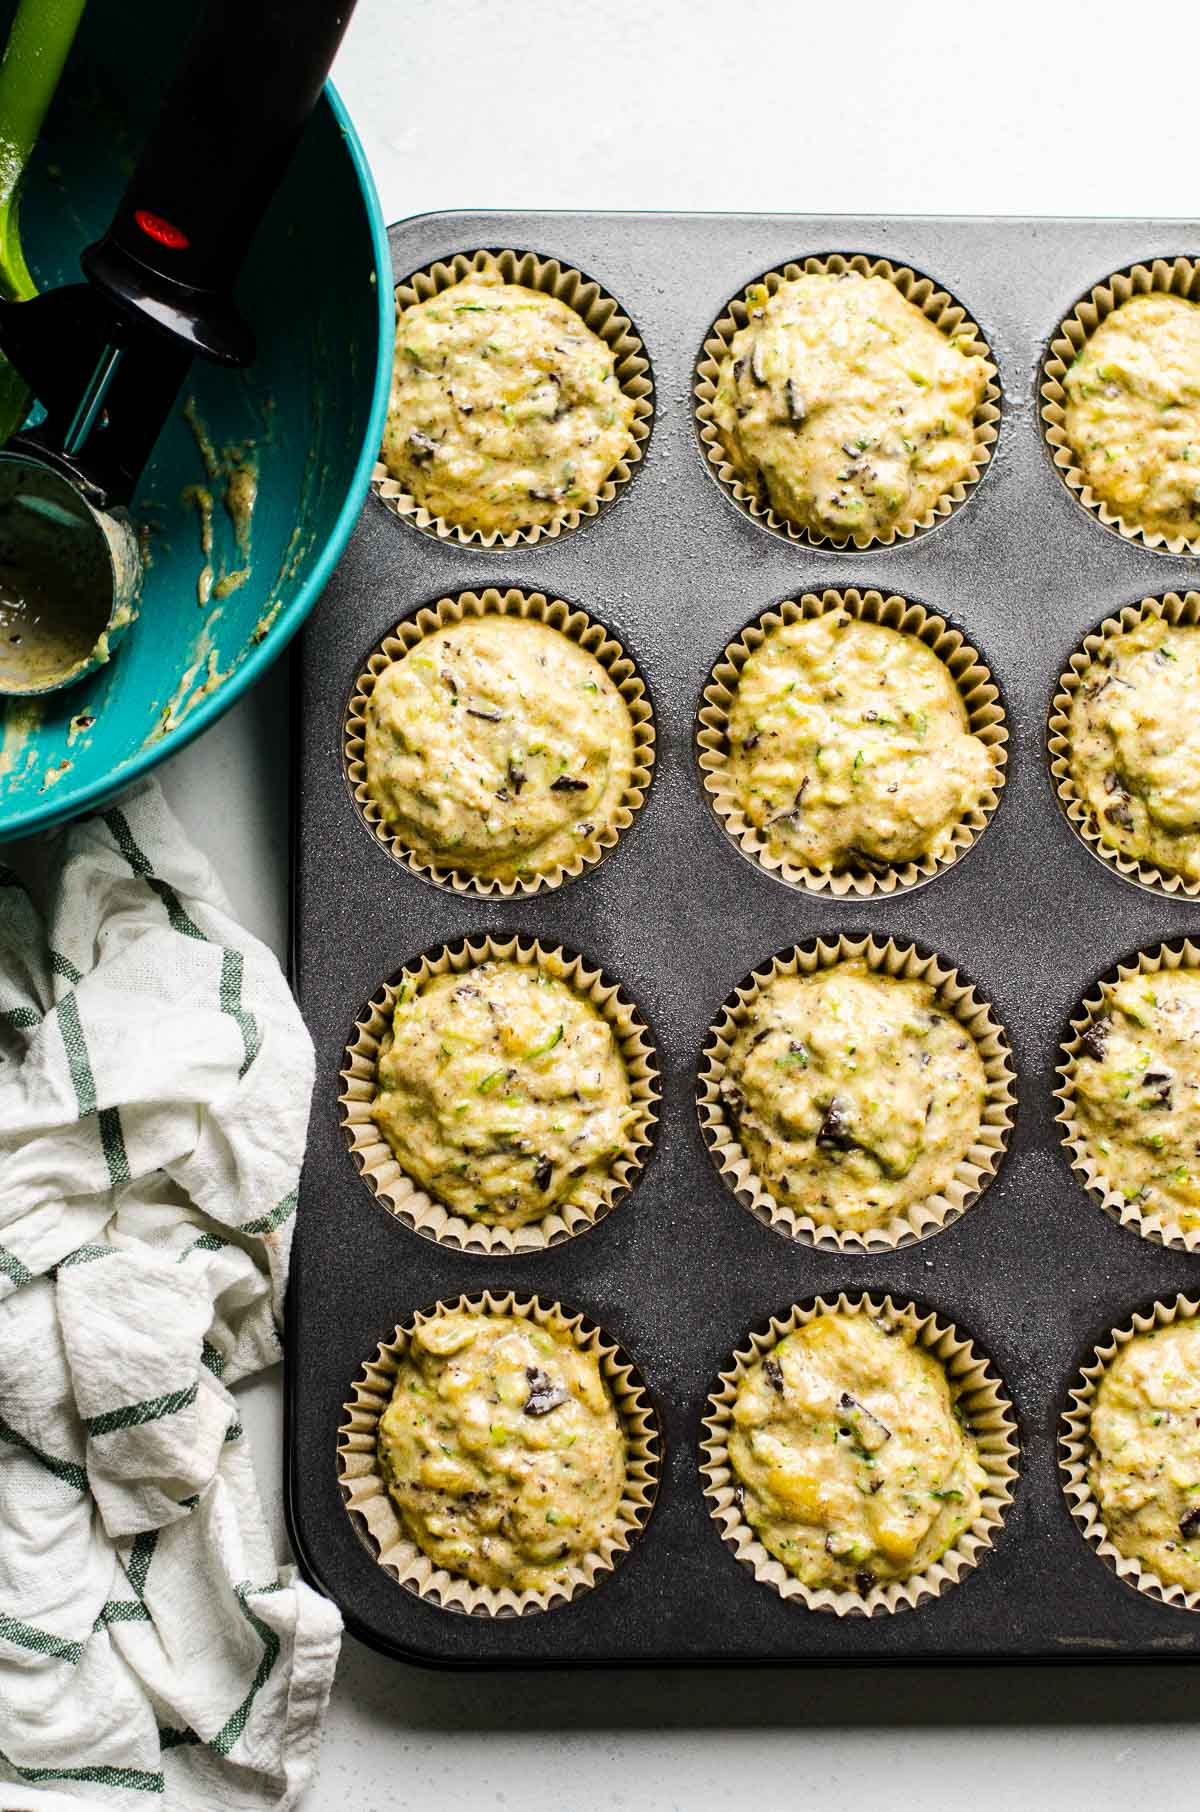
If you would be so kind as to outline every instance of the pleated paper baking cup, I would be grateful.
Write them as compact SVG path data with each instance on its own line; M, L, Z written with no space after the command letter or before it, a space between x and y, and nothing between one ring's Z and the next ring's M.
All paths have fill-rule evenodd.
M746 291L731 301L707 333L695 371L694 402L699 438L713 477L742 511L765 528L798 544L845 549L888 546L926 532L965 503L978 483L992 455L999 429L1001 394L995 360L981 332L962 305L928 277L881 257L832 255L810 256L764 273L748 290L762 285L773 297L782 284L808 274L840 275L846 272L886 279L944 335L967 341L963 349L986 360L989 382L974 421L975 453L970 468L917 523L870 535L838 537L819 534L778 515L757 490L747 485L729 460L712 410L723 363L735 336L751 318Z
M753 621L723 652L710 673L698 719L697 740L703 783L724 830L744 855L785 884L836 897L878 898L923 884L956 863L982 834L997 806L1006 775L1008 732L999 692L987 665L956 628L903 597L871 591L828 590L782 601ZM729 718L745 664L776 630L836 612L916 637L936 654L948 670L966 709L969 731L987 746L994 765L994 782L976 806L955 825L939 852L902 864L827 871L793 864L772 852L762 831L748 821L731 788L729 769Z
M1102 1169L1102 1155L1094 1152L1078 1120L1075 1083L1076 1063L1091 1025L1104 1014L1113 988L1133 975L1200 967L1200 947L1185 938L1137 952L1106 975L1082 1002L1070 1022L1069 1034L1060 1047L1057 1073L1060 1080L1054 1096L1060 1105L1056 1116L1072 1170L1107 1214L1120 1225L1165 1246L1194 1253L1200 1251L1200 1226L1185 1230L1175 1219L1153 1210L1147 1213L1109 1186Z
M1076 787L1071 771L1070 717L1076 698L1096 663L1104 660L1106 645L1115 637L1125 635L1146 619L1157 616L1173 627L1196 625L1200 620L1200 592L1190 591L1182 595L1172 591L1160 597L1147 597L1122 609L1119 616L1106 618L1099 629L1088 635L1072 655L1068 667L1059 678L1048 722L1048 756L1056 795L1069 823L1092 854L1128 881L1168 897L1191 900L1200 897L1200 881L1128 857L1102 840L1097 820Z
M427 1239L468 1254L517 1254L541 1250L584 1232L611 1211L633 1189L652 1146L660 1096L657 1060L645 1022L623 989L577 954L530 939L487 935L439 946L414 959L377 991L355 1024L344 1053L339 1100L341 1124L356 1168L375 1198L404 1225ZM591 1181L579 1199L558 1204L542 1218L514 1229L471 1223L426 1192L401 1167L372 1115L381 1045L390 1024L399 987L405 980L418 991L431 977L446 973L463 974L489 960L508 961L543 970L591 1003L610 1025L625 1063L635 1115L626 1135L626 1144L604 1179Z
M423 879L466 895L509 897L549 891L577 878L614 848L644 802L652 778L656 740L653 713L646 685L631 656L605 628L574 606L541 593L510 587L446 596L400 623L375 646L356 680L347 707L343 728L343 759L347 782L361 820L387 852ZM444 863L432 851L413 843L387 823L369 790L365 753L366 717L377 680L388 667L403 658L427 636L449 625L496 614L541 624L566 636L592 656L609 675L629 713L633 731L633 760L629 782L610 823L578 846L568 862L560 862L542 873L508 879L490 877Z
M614 297L593 280L572 267L527 251L481 249L432 263L396 285L396 313L446 291L470 275L493 270L504 281L552 296L575 311L613 353L618 384L635 405L630 447L614 467L594 500L566 509L551 521L510 531L468 529L433 514L392 477L382 459L374 466L370 488L392 513L435 538L474 548L508 549L556 539L612 503L644 457L654 418L654 389L649 359L639 333Z
M946 1591L980 1562L995 1540L1013 1495L1019 1468L1016 1416L1002 1382L988 1358L951 1323L907 1300L840 1293L835 1299L819 1297L773 1318L736 1350L709 1398L701 1446L701 1475L710 1514L726 1544L759 1582L811 1610L831 1612L837 1616L878 1616L911 1608ZM731 1464L728 1443L736 1395L747 1370L787 1336L820 1315L866 1313L914 1345L924 1347L942 1363L949 1378L957 1409L973 1437L987 1477L977 1518L929 1568L906 1579L877 1582L865 1592L831 1587L810 1587L788 1571L765 1547L744 1515L741 1487Z
M1160 552L1191 556L1200 555L1200 538L1168 537L1160 531L1144 529L1113 512L1091 489L1065 433L1067 395L1063 381L1089 338L1116 308L1134 297L1153 293L1170 294L1200 302L1200 266L1189 258L1178 257L1173 260L1157 259L1116 272L1083 296L1057 328L1042 367L1040 390L1043 431L1056 469L1076 499L1106 527L1129 540Z
M697 1095L701 1131L718 1172L739 1203L776 1232L824 1251L847 1253L890 1251L927 1239L960 1218L995 1178L1015 1119L1015 1076L1007 1036L989 1001L938 956L914 945L843 936L832 942L818 938L777 954L751 973L727 999L706 1040L699 1069ZM986 1089L978 1135L942 1191L911 1206L882 1225L861 1232L822 1225L771 1193L739 1141L724 1099L728 1060L735 1035L753 1013L754 1003L766 987L780 977L812 974L854 959L862 959L871 971L900 979L924 981L934 988L938 1007L958 1020L976 1043L984 1065Z
M662 1462L662 1440L657 1415L635 1366L621 1348L589 1317L539 1299L487 1292L440 1303L420 1312L378 1347L354 1382L338 1434L337 1465L342 1496L358 1534L381 1567L402 1586L438 1608L471 1615L507 1618L551 1610L598 1584L616 1566L647 1524L657 1495ZM392 1396L397 1372L414 1330L441 1312L461 1310L520 1317L573 1339L581 1348L595 1355L614 1402L626 1442L626 1482L614 1523L598 1550L579 1561L570 1576L552 1589L499 1589L476 1584L437 1565L408 1537L379 1469L377 1451L378 1423Z
M1134 1314L1130 1322L1110 1332L1096 1348L1072 1389L1061 1420L1058 1448L1060 1474L1071 1515L1089 1545L1126 1584L1163 1604L1200 1612L1200 1591L1189 1591L1178 1583L1164 1581L1139 1559L1123 1555L1112 1542L1090 1482L1089 1469L1093 1451L1089 1427L1098 1389L1105 1371L1136 1336L1182 1321L1193 1320L1200 1312L1200 1302L1179 1293L1175 1298L1155 1301L1148 1309Z

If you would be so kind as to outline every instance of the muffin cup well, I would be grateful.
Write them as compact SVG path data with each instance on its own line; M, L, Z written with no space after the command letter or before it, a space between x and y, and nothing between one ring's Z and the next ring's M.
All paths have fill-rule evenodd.
M555 539L612 502L644 456L654 417L654 392L649 359L639 334L614 298L595 281L574 268L527 251L481 249L471 253L459 253L417 271L395 287L397 313L445 291L472 274L495 270L503 281L550 295L574 310L613 353L618 384L636 405L631 427L632 444L606 480L597 497L582 506L573 506L546 524L535 524L508 532L467 529L434 515L392 477L383 461L377 461L371 476L371 490L393 514L436 538L474 548L509 549Z
M1189 1230L1155 1212L1146 1214L1108 1186L1089 1148L1087 1139L1076 1117L1075 1065L1090 1025L1101 1013L1111 988L1135 974L1153 974L1163 970L1200 968L1200 947L1185 938L1138 952L1109 972L1083 1000L1070 1022L1069 1035L1060 1046L1057 1073L1060 1080L1054 1096L1060 1105L1055 1119L1063 1129L1061 1139L1073 1169L1088 1191L1112 1219L1143 1237L1173 1249L1200 1252L1200 1225Z
M513 1617L552 1609L598 1583L619 1561L648 1521L656 1498L661 1470L662 1440L657 1416L640 1377L625 1352L586 1316L538 1299L486 1292L443 1301L417 1313L367 1360L355 1382L338 1432L337 1465L341 1493L356 1530L380 1566L405 1588L442 1609L480 1616ZM443 1311L474 1310L521 1317L570 1338L597 1357L601 1372L610 1389L627 1444L626 1481L615 1524L596 1552L579 1561L570 1579L552 1590L497 1588L477 1585L436 1565L406 1534L378 1466L377 1425L391 1397L396 1375L414 1329Z
M651 783L655 754L655 725L647 688L635 664L618 641L583 611L542 593L511 587L446 596L396 625L373 649L357 678L346 709L342 739L344 770L359 816L382 847L421 878L463 894L507 897L545 892L565 884L599 862L615 846L641 806ZM538 623L565 635L597 660L618 690L628 710L633 728L633 762L629 782L613 823L578 847L569 863L560 863L544 874L502 880L444 864L432 852L409 843L388 825L369 792L365 756L366 711L379 674L435 631L462 621L499 614Z
M1091 669L1110 638L1130 632L1139 622L1156 615L1174 627L1200 624L1200 592L1189 591L1183 595L1171 591L1159 597L1147 597L1122 609L1118 617L1109 617L1080 643L1059 679L1048 720L1047 745L1051 775L1057 797L1068 821L1091 853L1130 882L1168 897L1191 900L1200 897L1200 879L1194 880L1127 857L1103 841L1093 815L1077 790L1070 768L1070 717L1073 704Z
M903 597L870 591L828 589L784 600L758 617L725 649L710 673L698 719L697 742L703 782L722 827L743 854L785 884L836 897L879 897L922 884L952 866L981 835L997 806L1005 777L1008 731L997 688L985 663L957 629ZM995 766L995 779L978 806L957 824L943 853L887 868L828 871L794 865L771 852L761 831L746 819L728 784L729 717L744 666L774 631L833 612L915 636L936 654L947 668L967 711L969 731L987 745Z
M981 331L958 302L926 276L881 257L833 255L807 257L766 272L755 281L773 296L783 284L806 274L840 275L846 271L885 278L946 337L971 335L967 350L986 359L989 383L974 420L975 454L971 467L916 524L863 537L835 537L818 534L779 516L756 491L746 485L728 460L712 410L723 362L734 336L750 319L745 292L730 301L707 333L696 367L693 392L699 439L711 471L721 487L743 512L767 529L799 544L846 549L889 546L929 530L968 500L991 457L999 430L1001 395L996 364Z
M1056 330L1042 366L1040 385L1042 426L1055 468L1076 499L1106 527L1133 542L1161 552L1192 556L1200 554L1200 538L1172 537L1127 523L1094 494L1065 435L1066 395L1063 379L1090 337L1115 309L1135 296L1156 293L1175 295L1200 302L1200 265L1184 256L1170 261L1159 258L1114 273L1082 297Z
M722 1179L740 1203L777 1232L827 1252L889 1251L927 1239L963 1215L994 1179L1011 1134L1015 1116L1015 1075L1006 1034L990 1003L941 958L910 944L842 936L833 942L818 938L781 952L756 968L727 999L706 1038L698 1076L697 1099L702 1134ZM862 1232L822 1225L776 1198L759 1178L726 1113L720 1092L733 1040L762 990L780 976L812 974L851 959L862 959L874 973L931 984L941 1008L959 1020L978 1046L985 1070L986 1089L979 1133L943 1191L914 1205L888 1222Z
M518 1254L545 1249L585 1231L628 1195L650 1153L660 1094L657 1062L647 1028L636 1006L615 983L576 954L526 938L484 935L437 947L412 960L378 990L355 1023L340 1072L340 1119L353 1161L373 1196L404 1225L427 1239L470 1254ZM420 1188L403 1170L371 1114L381 1042L389 1024L398 987L405 978L419 987L431 977L448 972L461 974L491 959L540 967L590 1001L612 1029L627 1069L636 1116L630 1127L627 1145L602 1183L590 1185L585 1200L559 1204L543 1218L514 1229L470 1223Z
M830 1611L839 1617L881 1615L910 1608L943 1592L977 1564L993 1543L1012 1496L1017 1475L1018 1445L1015 1412L989 1359L951 1323L909 1301L841 1293L834 1299L819 1297L774 1317L737 1349L710 1396L701 1447L701 1474L710 1513L725 1542L761 1583L811 1610ZM868 1314L900 1329L910 1344L923 1346L943 1363L987 1475L978 1517L951 1548L925 1570L906 1579L879 1582L866 1592L805 1585L769 1553L744 1516L738 1481L731 1465L728 1444L733 1407L744 1373L783 1338L822 1314Z
M1100 1381L1121 1350L1137 1336L1182 1320L1193 1320L1200 1312L1200 1302L1180 1293L1172 1300L1156 1300L1148 1309L1135 1313L1129 1322L1113 1330L1094 1349L1090 1360L1082 1367L1062 1415L1058 1445L1059 1467L1070 1513L1088 1543L1126 1584L1163 1603L1200 1612L1200 1593L1162 1580L1138 1559L1124 1556L1110 1540L1100 1507L1093 1494L1088 1474L1091 1449L1090 1422Z

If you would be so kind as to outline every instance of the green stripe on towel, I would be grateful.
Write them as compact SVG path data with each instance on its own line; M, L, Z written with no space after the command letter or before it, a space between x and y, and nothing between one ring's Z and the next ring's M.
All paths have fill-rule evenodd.
M0 1441L15 1446L24 1451L44 1468L62 1481L83 1494L87 1494L89 1488L86 1470L77 1463L58 1459L45 1453L34 1445L7 1422L0 1418Z
M31 1625L0 1612L0 1639L34 1652L68 1661L72 1664L79 1663L84 1651L82 1642L59 1637L44 1629Z
M196 1401L199 1385L194 1381L189 1387L166 1395L114 1409L96 1416L84 1418L84 1426L89 1435L93 1437L146 1424L178 1412Z

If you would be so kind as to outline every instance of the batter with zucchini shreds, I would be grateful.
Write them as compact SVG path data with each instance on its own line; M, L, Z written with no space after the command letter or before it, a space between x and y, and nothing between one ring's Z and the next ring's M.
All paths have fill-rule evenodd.
M1091 1451L1089 1478L1110 1541L1122 1555L1139 1560L1164 1582L1180 1584L1186 1591L1200 1592L1200 1324L1189 1318L1137 1335L1121 1349L1100 1379L1089 1424Z
M1103 843L1122 855L1191 881L1200 880L1200 724L1195 703L1200 696L1200 626L1172 624L1152 613L1124 633L1107 638L1073 698L1070 714L1069 773Z
M1134 296L1113 310L1088 339L1062 381L1066 396L1064 434L1093 493L1128 526L1171 539L1200 537L1200 305L1175 294L1151 293Z
M626 1443L616 1408L595 1355L581 1348L570 1335L523 1317L475 1310L442 1311L414 1329L398 1368L394 1392L378 1426L378 1454L381 1471L408 1537L437 1565L480 1586L540 1591L569 1583L580 1562L599 1550L616 1525L626 1477Z
M967 711L950 671L934 652L916 637L835 611L773 630L742 668L729 717L729 782L734 799L773 855L816 871L877 870L945 853L956 827L978 807L997 779L996 765L988 747L969 731Z
M818 1225L858 1233L884 1224L944 1189L979 1135L987 1081L978 1045L965 1027L939 1006L931 984L874 973L861 959L849 959L808 975L776 975L754 998L732 1044L720 1092L731 1126L759 1179L777 1200Z
M731 1466L742 1487L743 1515L770 1553L806 1585L867 1593L876 1583L909 1578L926 1571L978 1516L986 1476L972 1435L959 1419L946 1370L933 1354L908 1342L901 1331L864 1313L823 1313L788 1335L745 1373L736 1392L729 1445Z
M976 416L989 388L987 363L962 341L946 336L885 277L813 272L780 284L773 296L763 284L747 290L748 322L733 337L721 369L711 410L730 463L749 489L759 491L776 514L815 535L864 544L888 533L912 531L977 463Z
M392 477L434 516L462 529L505 533L551 523L594 501L633 443L634 400L621 389L613 352L572 307L551 295L506 282L495 269L470 274L451 288L403 309L397 320L392 386L381 456Z
M378 674L365 711L366 787L387 825L419 856L444 866L503 881L552 872L595 844L613 826L630 783L634 757L633 721L621 693L599 661L571 638L538 621L492 614L449 624L424 638Z
M1108 1188L1145 1214L1156 1213L1187 1231L1200 1226L1200 972L1190 969L1136 973L1107 990L1103 1007L1085 1030L1073 1070L1075 1116L1100 1179Z
M391 1027L381 1042L372 1115L406 1176L467 1221L512 1229L536 1221L570 1202L596 1199L624 1147L636 1113L627 1070L612 1027L592 1002L538 966L492 959L464 972L435 974L418 984L407 978L399 984Z

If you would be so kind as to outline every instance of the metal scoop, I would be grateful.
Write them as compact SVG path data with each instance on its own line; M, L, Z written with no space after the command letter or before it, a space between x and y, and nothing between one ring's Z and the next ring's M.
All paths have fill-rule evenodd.
M210 0L107 234L81 254L85 281L23 301L0 301L0 349L46 410L43 421L14 435L0 455L0 694L31 696L70 685L107 660L134 616L140 566L138 543L126 512L134 490L196 354L233 369L251 362L255 339L233 303L230 287L320 92L353 7L353 0Z

